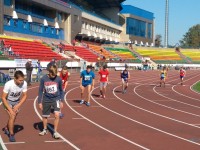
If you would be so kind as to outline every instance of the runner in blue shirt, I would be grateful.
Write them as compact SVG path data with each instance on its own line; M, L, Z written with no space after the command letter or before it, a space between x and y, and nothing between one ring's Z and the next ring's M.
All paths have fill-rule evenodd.
M90 107L90 101L91 91L94 87L94 81L95 75L93 71L92 70L92 66L87 66L87 69L81 72L80 79L81 96L81 98L80 104L83 104L85 102L88 107L89 105ZM86 103L83 98L84 94L84 91L87 86L88 91L87 95L87 99Z
M128 72L128 68L129 67L125 66L125 71L124 69L121 73L122 85L122 93L125 94L128 87L128 81L130 78L130 73Z

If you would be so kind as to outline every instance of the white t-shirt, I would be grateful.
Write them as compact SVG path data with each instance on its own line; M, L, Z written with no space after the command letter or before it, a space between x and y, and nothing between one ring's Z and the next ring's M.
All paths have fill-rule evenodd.
M22 92L26 92L27 90L27 83L25 80L23 84L19 86L15 84L14 80L11 80L7 82L4 87L3 92L8 94L7 99L11 101L16 101L20 99Z

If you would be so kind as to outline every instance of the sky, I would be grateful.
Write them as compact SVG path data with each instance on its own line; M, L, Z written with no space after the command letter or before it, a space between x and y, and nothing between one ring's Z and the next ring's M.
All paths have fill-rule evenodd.
M200 0L169 0L169 45L173 45L177 43L182 39L184 34L189 30L189 28L197 24L200 24ZM162 44L164 43L164 39L165 19L165 0L126 0L123 4L127 5L131 5L151 12L154 13L155 21L155 35L157 34L161 34L162 36Z

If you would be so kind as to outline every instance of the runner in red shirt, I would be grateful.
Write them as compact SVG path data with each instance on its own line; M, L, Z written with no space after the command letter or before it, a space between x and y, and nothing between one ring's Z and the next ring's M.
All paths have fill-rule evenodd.
M183 85L183 80L186 74L186 72L183 68L182 66L180 69L180 75L181 85Z
M100 79L100 93L101 95L99 96L105 99L106 87L108 83L108 77L109 73L107 69L107 67L108 66L104 65L102 70L99 71Z
M67 84L68 86L68 81L70 74L67 69L67 66L63 66L61 71L57 74L61 79L62 81L62 87L64 92L66 92ZM64 116L63 112L62 114L60 109L60 111L60 118L62 119Z
M58 76L61 78L62 82L63 91L65 92L68 84L68 80L70 76L70 74L67 69L67 66L63 66L61 72L58 73Z

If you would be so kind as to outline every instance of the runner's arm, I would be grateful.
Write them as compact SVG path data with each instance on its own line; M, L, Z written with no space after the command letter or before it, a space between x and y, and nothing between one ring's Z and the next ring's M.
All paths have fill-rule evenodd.
M19 107L26 101L27 97L27 91L23 92L22 91L22 96L18 104L17 104Z
M42 101L43 92L44 88L44 79L42 78L40 82L38 96L38 103L40 104Z

